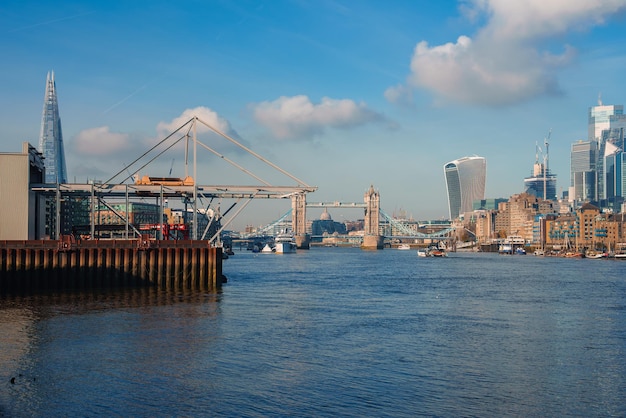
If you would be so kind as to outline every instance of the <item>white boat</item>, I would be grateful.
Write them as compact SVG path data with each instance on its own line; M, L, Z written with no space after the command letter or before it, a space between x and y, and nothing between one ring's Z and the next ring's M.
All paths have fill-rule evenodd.
M265 244L265 245L260 252L263 253L270 253L274 252L274 250L269 244Z
M585 253L585 258L594 259L608 258L608 254L604 252L590 250Z
M399 250L409 250L411 249L409 244L401 244L396 248Z
M506 244L501 244L499 247L499 253L502 254L512 254L513 252L513 248L511 244L508 244L504 243Z
M274 251L281 254L286 253L295 253L297 248L293 234L285 232L277 235L275 239L275 244Z

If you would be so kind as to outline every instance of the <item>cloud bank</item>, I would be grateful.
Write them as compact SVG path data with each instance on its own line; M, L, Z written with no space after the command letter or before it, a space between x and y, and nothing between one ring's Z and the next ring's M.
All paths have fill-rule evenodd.
M368 108L365 103L359 103L346 99L332 99L324 96L319 104L314 104L305 94L291 97L281 97L271 102L267 101L252 105L253 118L260 124L269 129L277 139L309 139L323 133L329 128L343 129L362 125L372 122L385 120L382 115Z
M411 89L420 88L431 91L438 100L469 104L500 105L515 103L539 96L560 93L556 71L571 63L575 55L575 49L565 43L556 54L544 46L546 41L573 31L587 30L592 27L603 24L611 15L626 9L626 2L622 0L549 0L526 0L522 1L500 0L467 0L461 4L460 10L468 20L485 22L473 38L463 35L454 42L431 46L425 41L419 42L414 49L407 83L386 89L385 96L392 103L406 102Z

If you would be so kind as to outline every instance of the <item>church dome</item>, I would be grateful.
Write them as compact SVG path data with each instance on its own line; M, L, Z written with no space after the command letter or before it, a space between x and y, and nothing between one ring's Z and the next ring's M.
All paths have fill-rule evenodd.
M331 220L332 220L331 216L328 212L326 208L322 214L321 213L320 220L326 221Z

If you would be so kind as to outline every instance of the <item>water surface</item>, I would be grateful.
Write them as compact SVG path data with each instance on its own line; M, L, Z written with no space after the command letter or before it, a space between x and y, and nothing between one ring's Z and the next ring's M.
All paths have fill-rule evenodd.
M613 260L586 260L456 253L445 259L417 258L415 251L363 251L352 248L315 248L295 254L255 254L242 250L223 263L228 282L219 293L136 290L95 292L0 299L0 416L394 416L626 416L626 262Z

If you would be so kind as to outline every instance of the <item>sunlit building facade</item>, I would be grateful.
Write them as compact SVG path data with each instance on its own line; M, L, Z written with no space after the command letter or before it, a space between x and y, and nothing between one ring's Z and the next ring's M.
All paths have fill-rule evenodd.
M45 175L45 183L67 183L67 174L61 125L59 114L55 82L54 77L54 72L50 72L47 76L39 144L39 151L44 155Z
M611 130L612 122L615 123L620 120L619 116L623 114L623 105L603 105L600 101L598 106L589 107L588 128L588 139L591 140L600 141L603 136L603 131Z
M473 211L473 202L477 200L483 200L485 195L486 169L486 160L484 157L475 156L471 157L465 157L446 163L443 168L446 182L450 219L456 219L465 213Z

